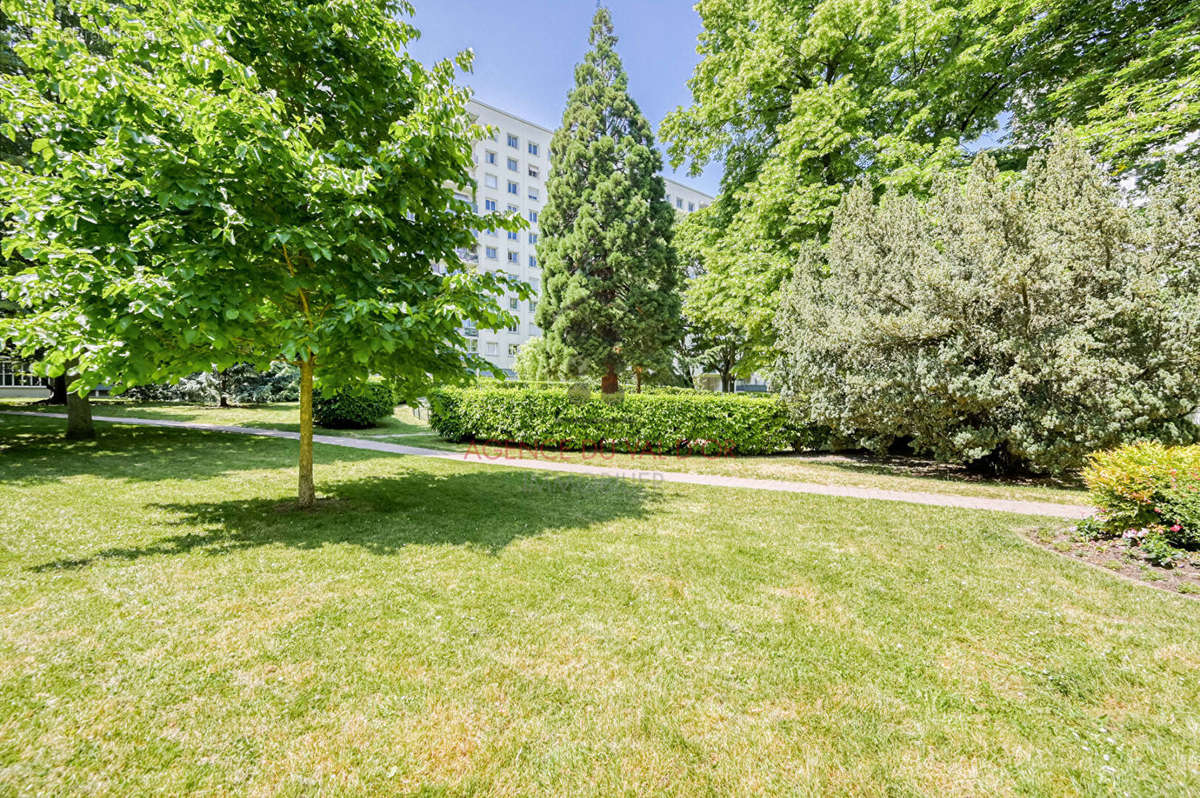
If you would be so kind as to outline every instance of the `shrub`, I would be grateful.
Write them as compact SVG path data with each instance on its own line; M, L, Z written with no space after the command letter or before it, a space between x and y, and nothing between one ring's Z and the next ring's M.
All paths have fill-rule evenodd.
M819 436L814 429L794 425L791 414L780 397L750 399L738 396L694 393L643 393L607 398L585 391L476 388L461 389L449 388L436 391L429 397L431 426L443 437L455 441L471 440L570 450L602 449L607 451L715 454L765 454L785 449L814 446Z
M916 452L993 471L1067 472L1081 466L1089 453L1145 438L1185 444L1197 439L1188 415L1200 402L1200 262L1200 171L1179 171L1138 206L1127 203L1081 147L1061 133L1055 146L1012 180L981 155L965 180L944 176L929 200L889 193L879 202L867 185L849 192L834 216L827 248L809 247L799 260L778 314L784 385L807 394L812 419L869 448L884 450L895 440L909 440Z
M239 364L219 372L208 371L195 373L173 384L136 386L124 392L123 396L136 401L162 401L204 404L219 404L225 399L239 405L297 401L299 397L299 368L284 362L273 362L267 371L259 372L248 364Z
M328 428L344 428L361 429L377 425L378 421L392 414L396 404L394 388L390 385L380 382L370 382L362 386L341 389L328 396L319 393L314 399L314 419L318 425Z
M1093 501L1101 510L1099 518L1108 536L1117 536L1136 529L1149 529L1171 547L1193 550L1200 549L1200 446L1168 447L1158 443L1138 443L1094 454L1083 474Z

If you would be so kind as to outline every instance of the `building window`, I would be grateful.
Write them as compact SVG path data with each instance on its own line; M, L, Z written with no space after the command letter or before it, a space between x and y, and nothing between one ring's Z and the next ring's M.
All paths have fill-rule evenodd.
M516 213L519 211L519 207L514 204L510 203L506 206L509 213Z
M537 188L531 186L528 190L528 199L536 201L539 200L539 192Z
M498 354L498 342L486 342L486 354L489 355L494 356Z
M507 168L511 171L519 171L519 163L517 159L513 158L507 158Z
M485 210L488 211L493 211L493 212L497 210L497 202L492 199L485 199Z
M510 357L516 357L518 349L518 345L514 344L510 344L508 347L508 353Z
M479 341L475 338L467 338L467 351L472 354L477 354L479 349Z
M535 165L529 165L527 171L529 177L534 178L540 178L540 170Z
M508 231L507 238L508 236L508 240L515 241L519 241L519 233L515 231Z
M519 321L515 321L506 328L509 333L518 334L519 332ZM512 352L515 352L515 345L510 346Z
M665 198L668 204L672 204L672 199L671 195L667 194Z
M497 154L493 151L489 150L485 152L485 163L493 165L497 163Z
M498 251L496 247L486 247L485 252L486 258L491 259L497 259L498 255Z
M688 211L690 212L694 212L695 210L695 205L693 202L689 202L688 205Z
M492 237L496 237L498 232L494 229L488 229L486 232L488 236Z
M528 242L531 244L538 244L538 234L531 231L528 235Z
M508 146L515 148L519 148L519 139L516 135L508 134L507 139Z
M509 263L519 264L519 253L513 250L509 250L507 259Z
M496 175L490 174L485 174L485 179L484 183L487 188L493 188L493 189L498 187L498 179Z
M529 335L531 336L535 336L539 334L540 330L535 323L531 321L528 323Z
M536 256L530 255L528 259L528 263L530 268L538 268L538 262Z
M519 187L517 183L512 181L508 181L507 186L507 190L509 194L518 195L519 193Z
M538 304L536 300L531 299L529 302L529 306L530 312L536 312L537 306Z
M509 303L510 309L515 311L519 309L519 299L515 297L510 297Z
M537 223L538 221L539 215L538 211L534 210L530 210L528 213L528 218L531 223Z
M681 198L676 198L676 206L679 210L683 208L683 199Z
M530 280L529 283L531 290L536 294L539 290L539 282L536 278Z
M538 144L531 141L532 142L528 142L528 150L529 154L534 155L539 155L539 148Z

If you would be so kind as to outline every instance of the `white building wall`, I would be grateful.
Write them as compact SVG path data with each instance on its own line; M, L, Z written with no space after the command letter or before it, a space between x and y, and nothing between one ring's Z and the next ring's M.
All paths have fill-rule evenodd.
M526 229L513 235L503 231L480 231L476 253L464 253L466 260L486 270L502 270L518 277L534 289L534 297L526 302L507 296L504 303L518 320L516 329L480 330L470 339L477 342L479 355L501 368L513 373L517 348L529 338L542 335L533 318L542 278L536 244L540 229L537 219L546 201L546 182L550 161L550 143L553 131L473 99L467 107L480 124L493 128L493 136L478 143L475 148L475 167L476 195L473 199L480 212L516 210L529 224ZM679 211L689 213L712 202L712 197L665 178L669 203Z

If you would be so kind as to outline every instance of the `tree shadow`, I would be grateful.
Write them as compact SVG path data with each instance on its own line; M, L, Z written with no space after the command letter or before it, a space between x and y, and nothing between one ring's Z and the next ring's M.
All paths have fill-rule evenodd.
M46 484L77 475L99 476L106 479L140 482L209 477L236 471L279 467L296 460L298 443L292 440L245 436L167 427L105 427L97 439L89 441L67 441L58 419L0 416L0 479L12 484ZM357 459L331 447L322 447L321 460Z
M582 528L615 520L645 518L657 501L657 492L649 482L625 478L585 477L500 469L462 473L435 474L414 470L400 476L352 480L321 485L324 498L314 510L302 510L277 498L153 505L174 515L172 523L187 530L143 546L107 548L78 558L63 558L31 567L32 572L83 568L102 561L132 561L143 557L180 555L195 552L216 556L264 546L285 546L298 549L316 549L330 545L353 545L379 555L390 555L410 545L468 546L495 555L515 540L556 531Z
M1036 475L994 475L975 473L962 464L941 462L917 456L882 454L859 450L835 452L804 452L788 455L799 462L830 466L846 472L945 481L952 481L1002 487L1042 487L1067 490L1083 489L1082 479L1076 474L1060 476Z

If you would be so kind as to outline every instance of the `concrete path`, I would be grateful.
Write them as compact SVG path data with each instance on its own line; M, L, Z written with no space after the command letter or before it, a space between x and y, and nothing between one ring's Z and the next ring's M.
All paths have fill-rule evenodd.
M711 486L903 502L917 504L1074 519L1088 517L1095 508L1077 505L924 492L914 492L780 480L649 470L636 470L556 462L545 459L534 459L534 452L527 452L525 457L501 456L492 457L470 452L452 452L367 439L314 434L314 441L321 444L388 453L570 474ZM95 421L121 424L154 426L291 439L299 439L299 432L237 426L217 425L158 419L94 416ZM0 411L3 414L65 419L65 414L22 411ZM485 451L495 451L500 447L479 447Z

